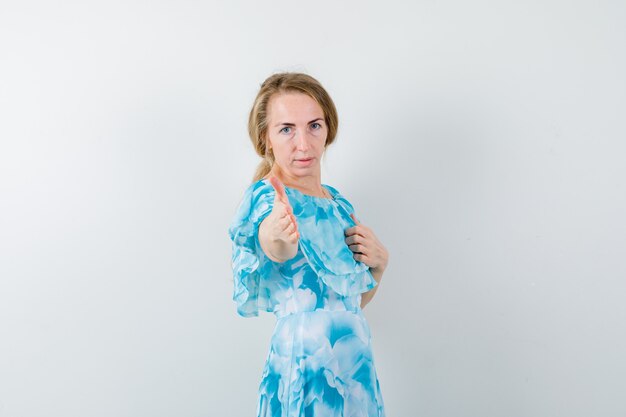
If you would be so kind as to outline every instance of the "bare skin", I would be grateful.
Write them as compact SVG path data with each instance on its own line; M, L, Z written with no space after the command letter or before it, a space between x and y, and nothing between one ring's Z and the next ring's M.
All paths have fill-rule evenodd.
M259 227L259 240L262 249L265 253L272 261L281 263L293 258L297 254L299 234L297 226L297 223L283 185L276 177L270 177L270 182L276 190L274 204L272 211L261 223Z
M297 189L303 193L313 196L329 198L328 192L321 184L321 168L320 161L325 149L327 130L323 110L315 100L305 94L292 92L273 95L268 104L268 128L267 135L268 147L273 150L275 162L267 177L276 191L272 212L259 225L259 240L263 251L272 261L281 263L293 258L297 254L299 234L296 219L286 194L284 186ZM363 262L369 267L373 277L379 283L388 264L389 253L370 228L362 224L351 214L356 225L344 231L346 243L354 255L355 260ZM362 294L361 308L371 301L379 286L378 285L371 290Z

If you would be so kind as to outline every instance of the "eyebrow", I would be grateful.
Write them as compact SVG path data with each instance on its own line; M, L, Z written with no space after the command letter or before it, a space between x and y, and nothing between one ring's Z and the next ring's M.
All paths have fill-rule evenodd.
M278 123L273 126L276 127L283 125L286 126L295 126L295 124L294 123L286 122L281 122L283 123ZM306 124L309 124L318 121L322 120L324 119L320 117L310 121Z

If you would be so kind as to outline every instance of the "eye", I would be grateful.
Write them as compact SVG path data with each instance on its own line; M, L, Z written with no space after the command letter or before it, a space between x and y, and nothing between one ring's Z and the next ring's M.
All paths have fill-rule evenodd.
M322 127L320 123L316 122L315 122L311 124L311 127L316 130L321 128Z
M291 127L287 126L285 127L283 127L279 132L279 133L283 133L288 134L291 132Z

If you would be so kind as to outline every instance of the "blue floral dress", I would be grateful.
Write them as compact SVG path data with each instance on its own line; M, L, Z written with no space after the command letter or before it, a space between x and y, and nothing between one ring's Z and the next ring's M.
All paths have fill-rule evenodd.
M333 198L313 197L293 188L284 187L296 219L300 235L297 256L283 263L277 263L268 258L261 249L258 238L258 225L272 210L275 194L274 188L266 178L254 183L246 190L228 231L232 242L232 264L234 280L234 298L239 315L246 317L257 316L260 310L275 313L277 320L259 388L257 417L337 417L384 416L384 405L372 355L370 330L360 307L361 294L373 288L376 284L367 265L353 259L353 253L345 242L344 230L355 225L350 215L355 209L335 188L323 184Z

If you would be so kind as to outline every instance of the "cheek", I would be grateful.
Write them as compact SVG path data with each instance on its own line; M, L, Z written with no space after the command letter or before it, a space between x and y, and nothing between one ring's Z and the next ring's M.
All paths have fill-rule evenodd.
M288 142L287 138L279 136L274 135L270 136L270 142L275 155L276 154L284 153L286 148L288 148L287 144Z
M318 142L317 143L317 147L321 149L323 149L325 147L326 141L326 137L324 136L322 137L320 137Z
M273 145L273 151L275 158L279 160L284 159L288 159L290 154L291 154L291 150L288 143L280 143L279 141L275 141Z

